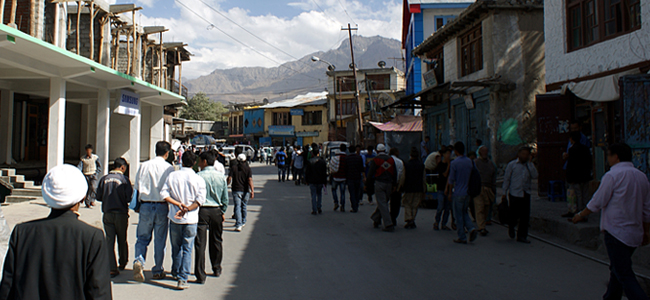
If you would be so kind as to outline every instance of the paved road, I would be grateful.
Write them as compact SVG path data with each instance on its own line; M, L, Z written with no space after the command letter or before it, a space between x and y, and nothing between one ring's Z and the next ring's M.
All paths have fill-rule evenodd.
M472 245L459 245L452 243L454 232L434 232L431 228L435 210L420 210L417 220L420 227L414 230L403 230L403 215L397 231L388 233L373 229L369 217L376 206L362 206L358 214L334 212L330 194L324 197L324 214L312 217L308 188L287 182L279 183L273 167L255 164L253 169L256 188L256 198L250 201L248 224L241 233L233 232L233 220L226 220L224 272L221 278L208 277L206 285L192 284L187 291L174 291L175 282L171 280L134 282L129 268L113 281L114 299L231 299L235 300L248 299L598 299L602 297L608 277L607 267L536 241L527 246L508 239L506 230L496 225L489 227L490 237L481 237ZM48 208L35 204L19 204L2 207L10 224L47 215ZM100 227L100 209L82 209L82 219ZM132 213L129 240L131 256L135 242L137 214ZM167 271L172 266L168 251L165 263ZM153 263L148 262L145 268L150 269ZM150 246L149 257L154 253Z

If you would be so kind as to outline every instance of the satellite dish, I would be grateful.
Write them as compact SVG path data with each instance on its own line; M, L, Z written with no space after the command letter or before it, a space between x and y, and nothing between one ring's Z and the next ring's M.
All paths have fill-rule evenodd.
M384 61L380 61L379 60L378 65L380 68L384 68L386 66L386 62Z
M329 65L328 68L329 71L335 71L335 66L333 65Z
M394 109L389 109L381 110L381 108L393 103L394 100L386 93L382 92L377 99L377 107L380 108L381 113L383 118L385 119L389 119L392 115L394 113Z
M349 66L350 69L354 69L355 68L355 64L354 63L350 63Z

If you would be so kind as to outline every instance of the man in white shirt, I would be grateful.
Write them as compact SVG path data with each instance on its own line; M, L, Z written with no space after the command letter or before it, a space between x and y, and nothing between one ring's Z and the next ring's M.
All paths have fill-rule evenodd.
M171 146L168 142L161 141L156 144L156 153L157 157L141 164L136 175L134 189L138 191L140 204L139 215L139 221L137 229L137 241L135 246L134 277L136 281L144 282L144 267L146 259L147 249L153 237L154 241L154 256L155 264L152 269L153 279L165 279L165 274L163 264L165 253L167 238L167 234L169 222L167 218L168 210L167 204L161 196L160 192L167 178L174 170L173 166L169 164L166 160L170 154Z
M186 289L189 287L187 283L188 278L191 271L192 261L192 251L197 231L197 226L199 219L199 207L204 204L206 197L206 185L205 180L194 172L192 168L196 160L196 155L191 152L185 152L182 158L182 169L170 174L163 187L160 194L169 205L169 210L168 217L170 221L170 240L172 248L172 277L178 281L177 289Z

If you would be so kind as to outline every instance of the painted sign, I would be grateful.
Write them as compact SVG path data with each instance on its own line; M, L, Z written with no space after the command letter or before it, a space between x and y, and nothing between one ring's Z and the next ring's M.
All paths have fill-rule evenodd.
M290 111L290 115L295 116L303 116L304 114L304 110L302 109L291 109Z
M121 90L119 96L119 104L115 112L120 114L134 116L140 116L140 102L139 95L135 93L125 90Z
M474 101L472 95L465 95L464 97L464 101L467 109L474 109L475 107Z
M264 123L264 109L256 109L254 110L244 110L244 133L247 134L264 133L263 121Z
M272 138L270 137L261 137L259 140L260 146L266 147L271 146L272 140Z
M312 131L308 132L297 132L295 133L296 137L317 137L319 136L319 132L317 131Z
M295 127L291 125L276 125L272 126L268 127L269 134L270 136L283 137L293 137L295 134Z
M423 77L425 81L426 87L434 87L438 85L438 83L435 72L435 69L433 69L429 71L424 73L423 76Z

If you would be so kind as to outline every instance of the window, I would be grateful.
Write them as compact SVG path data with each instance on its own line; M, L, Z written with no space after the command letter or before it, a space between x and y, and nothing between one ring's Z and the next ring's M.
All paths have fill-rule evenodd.
M355 91L354 78L353 76L339 76L341 77L337 77L337 85L336 92L339 92L339 87L341 92L353 92Z
M435 31L437 31L450 22L456 18L456 16L450 15L448 16L435 16Z
M302 118L302 125L321 125L322 123L322 111L314 111L310 112L304 112L304 114Z
M272 125L291 125L291 117L289 113L290 112L274 112L273 115L272 121Z
M567 39L568 47L570 51L591 45L635 30L641 28L640 0L567 0Z
M461 73L463 77L483 69L482 29L481 24L460 37L461 65Z
M351 115L356 114L356 104L355 99L346 99L340 100L339 98L337 105L337 109L338 115Z
M382 74L378 75L367 75L365 79L370 80L371 86L370 84L370 89L374 91L385 90L390 90L390 74Z

